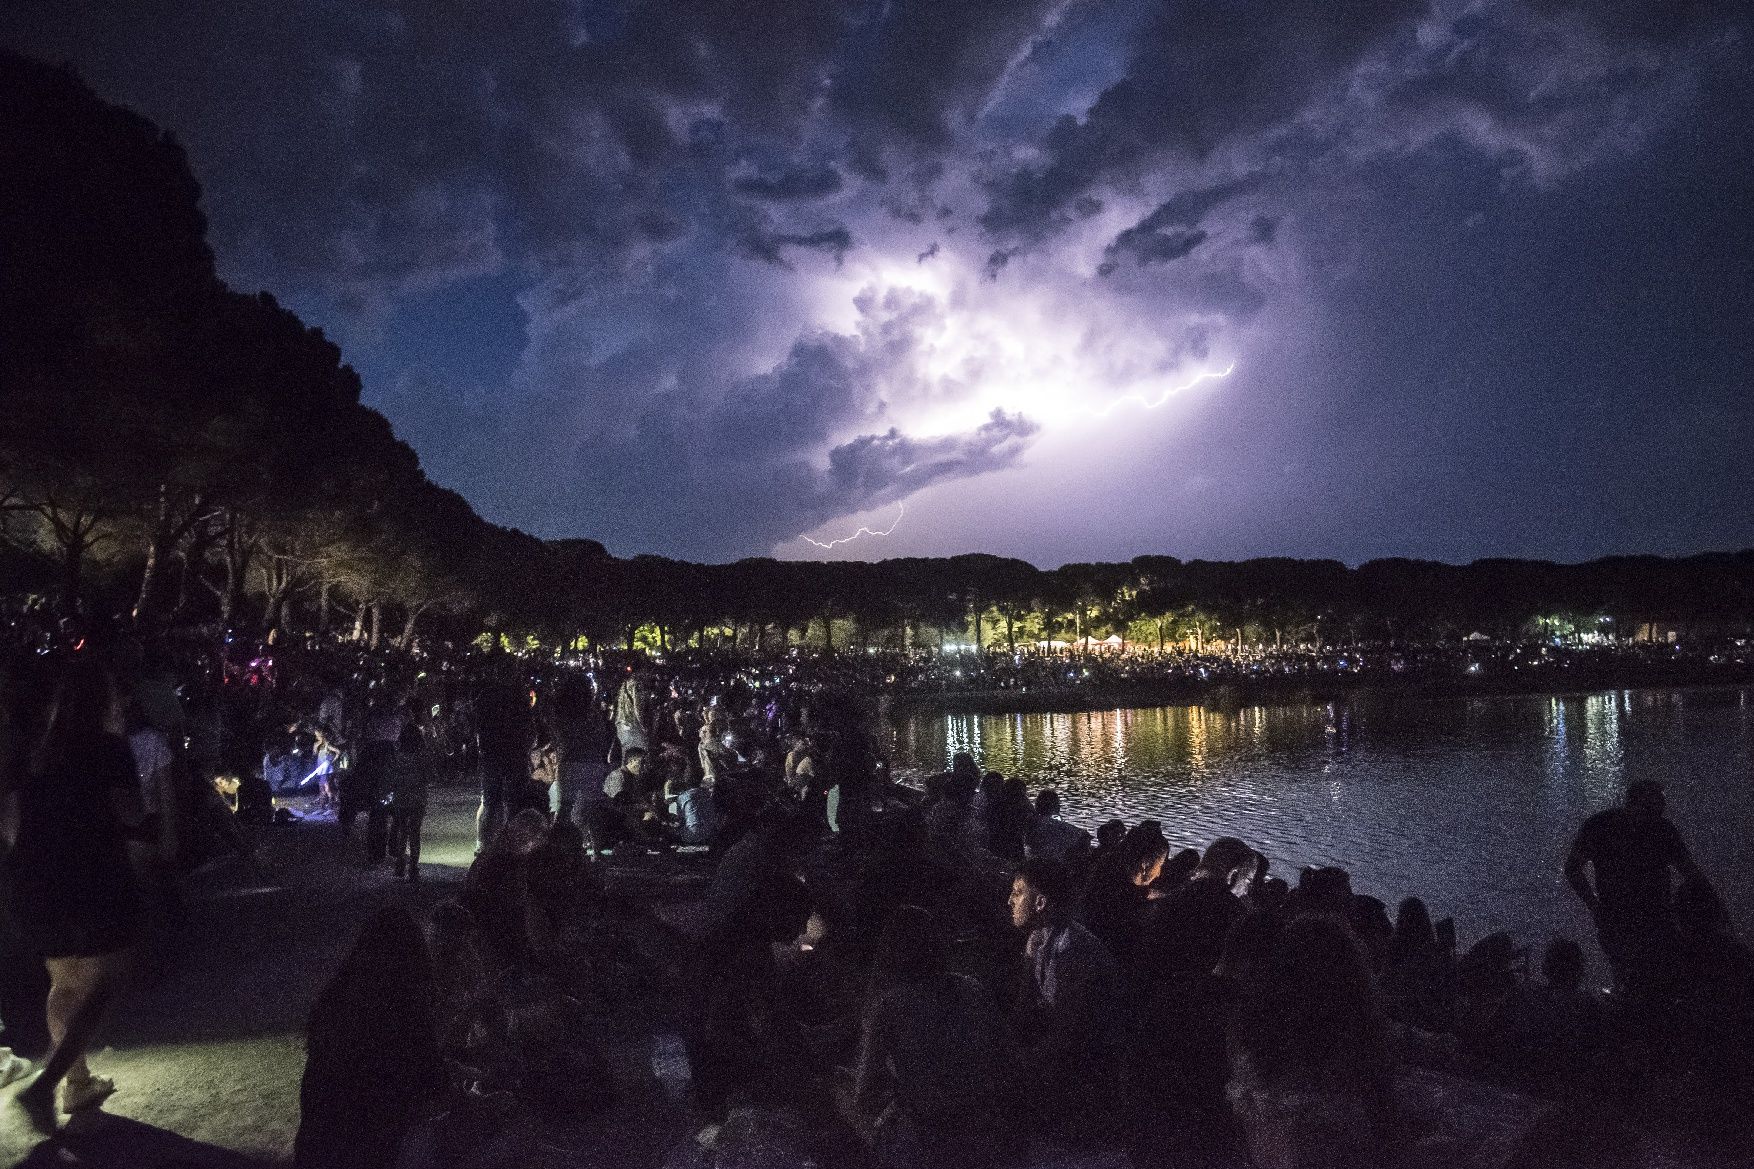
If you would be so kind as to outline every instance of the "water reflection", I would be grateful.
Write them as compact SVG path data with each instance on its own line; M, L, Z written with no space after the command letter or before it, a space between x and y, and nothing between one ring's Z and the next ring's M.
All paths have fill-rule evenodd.
M1589 695L1458 700L1373 696L1335 704L1211 710L1192 706L1071 714L921 717L896 725L892 751L903 774L941 769L958 750L973 752L983 768L1025 777L1031 788L1057 786L1070 817L1090 827L1109 817L1160 819L1175 845L1199 846L1220 834L1237 834L1266 850L1283 874L1304 863L1338 863L1354 871L1357 886L1391 902L1416 891L1457 919L1468 936L1506 927L1533 938L1555 931L1587 936L1587 925L1561 885L1558 870L1572 831L1588 813L1613 803L1632 779L1655 778L1669 783L1672 812L1742 922L1754 922L1754 886L1739 856L1754 818L1754 709L1745 690L1625 691Z

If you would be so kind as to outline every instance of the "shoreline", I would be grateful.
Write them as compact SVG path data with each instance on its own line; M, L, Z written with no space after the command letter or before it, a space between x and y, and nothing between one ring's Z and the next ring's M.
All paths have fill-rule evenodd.
M1554 678L1495 678L1314 680L1302 678L1264 679L1241 682L1158 681L1095 689L1038 690L998 689L881 695L891 720L922 715L977 715L1081 713L1174 706L1200 706L1208 709L1233 710L1253 706L1318 705L1365 696L1381 696L1416 700L1534 696L1572 696L1624 690L1741 689L1754 686L1754 670L1735 668L1718 671L1605 671Z

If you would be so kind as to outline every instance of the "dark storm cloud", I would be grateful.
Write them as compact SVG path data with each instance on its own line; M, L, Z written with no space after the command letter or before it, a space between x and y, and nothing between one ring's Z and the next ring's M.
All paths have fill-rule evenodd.
M981 221L990 231L1034 236L1063 223L1066 208L1104 179L1129 176L1170 154L1199 159L1238 135L1267 129L1290 118L1345 80L1367 51L1386 38L1406 34L1425 6L1417 0L1366 0L1337 6L1318 0L1243 0L1221 5L1163 4L1150 16L1133 48L1125 76L1107 89L1083 116L1064 115L1045 133L1041 161L1000 174L992 180L992 200Z
M619 550L735 557L921 489L1013 467L1052 426L1006 409L948 435L914 423L942 404L973 402L996 353L1070 321L1054 375L1061 395L1124 396L1136 378L1155 386L1314 331L1337 275L1370 266L1394 214L1440 224L1489 213L1504 192L1560 190L1573 175L1654 149L1681 121L1715 60L1736 59L1741 13L1728 3L1609 0L1236 0L1194 5L1163 0L765 0L761 3L536 0L507 8L466 0L343 0L322 6L149 3L10 6L0 17L0 41L77 65L104 96L135 105L179 134L202 180L222 270L244 287L273 287L383 375L367 385L434 472L496 518L552 534L597 534ZM441 336L394 330L408 304L488 284L525 327L503 341L504 383L481 384L446 367ZM885 286L899 270L931 292Z
M831 165L823 164L815 166L795 166L783 168L775 172L750 175L735 180L734 186L739 192L760 198L778 200L817 199L839 192L844 184L841 173Z
M970 433L922 439L910 437L893 428L880 435L863 435L830 451L826 479L836 500L825 518L879 502L902 498L939 480L980 474L1005 468L1014 462L1040 427L1026 418L996 409L987 421Z
M805 233L788 232L768 233L754 229L739 238L738 245L747 255L778 267L790 268L783 251L787 248L799 248L819 251L832 256L838 265L853 246L853 238L846 228L838 226Z

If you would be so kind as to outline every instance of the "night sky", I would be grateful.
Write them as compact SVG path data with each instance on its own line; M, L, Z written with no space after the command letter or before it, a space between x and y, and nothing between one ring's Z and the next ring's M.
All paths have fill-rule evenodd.
M66 4L6 4L0 44L75 65L95 90L176 132L202 184L221 275L243 290L267 289L335 338L435 481L461 491L485 517L548 537L590 535L615 551L692 557L1006 553L1045 565L1140 555L1575 559L1754 546L1754 124L1753 21L1738 4L1539 0L1292 0L1043 2L465 3L458 0ZM828 540L877 529L827 554L798 537Z

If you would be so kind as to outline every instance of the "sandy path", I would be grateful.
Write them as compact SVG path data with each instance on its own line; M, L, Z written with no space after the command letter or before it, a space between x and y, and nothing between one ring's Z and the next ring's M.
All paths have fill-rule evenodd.
M473 803L461 792L437 793L426 826L424 882L417 890L393 881L385 868L369 872L341 859L334 823L306 823L260 833L267 880L255 880L237 863L224 863L188 882L192 925L151 970L144 970L106 1028L91 1061L95 1071L114 1077L120 1088L102 1112L70 1123L62 1150L39 1148L5 1093L0 1110L0 1165L97 1164L142 1169L161 1164L235 1166L288 1161L296 1125L303 1017L365 918L380 905L402 899L418 912L457 890L473 847ZM40 1043L40 1023L12 1005L13 1034L30 1050Z

